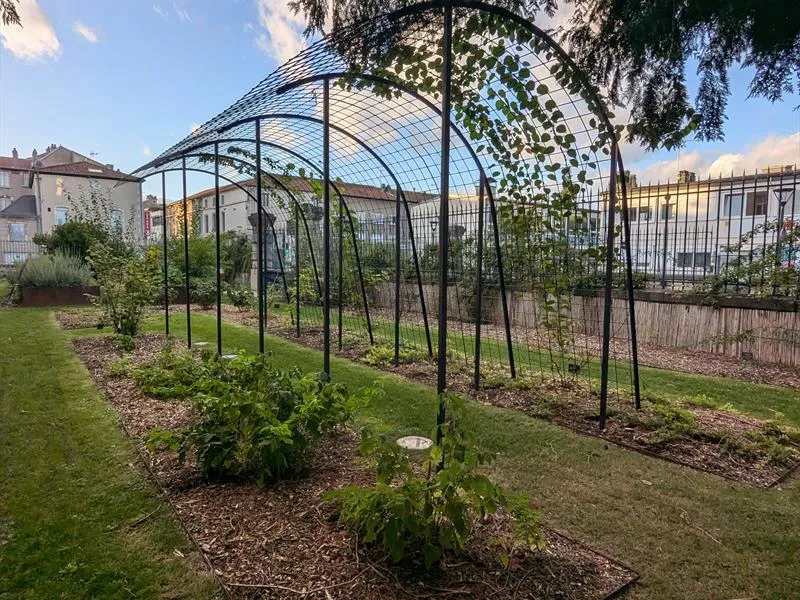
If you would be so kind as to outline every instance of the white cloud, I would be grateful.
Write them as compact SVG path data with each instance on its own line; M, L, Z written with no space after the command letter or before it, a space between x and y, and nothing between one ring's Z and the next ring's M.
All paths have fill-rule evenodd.
M770 166L800 164L800 131L783 136L770 135L758 142L734 152L727 152L720 154L697 150L680 154L674 158L655 162L638 169L634 164L630 171L639 174L639 181L643 183L660 181L675 180L679 170L687 170L696 173L699 178L725 176L744 172L753 173L756 169L760 170Z
M157 5L153 5L153 11L157 13L162 19L167 20L168 20L168 15L166 11L160 6L156 4Z
M294 14L285 0L256 0L258 15L259 30L255 40L255 45L266 54L281 64L300 52L306 46L303 34L305 23L302 17Z
M151 150L148 145L144 144L142 147L142 154L147 157L147 156L151 156L152 153Z
M173 8L180 21L187 22L191 22L191 18L183 2L179 2L175 1L177 2L173 2Z
M85 39L88 43L94 44L98 42L98 38L94 30L90 27L80 21L76 21L73 27L73 31Z
M3 44L17 59L33 61L48 58L57 59L61 53L60 43L53 27L49 19L39 6L37 0L22 0L17 8L23 26L5 26L0 29L0 35Z

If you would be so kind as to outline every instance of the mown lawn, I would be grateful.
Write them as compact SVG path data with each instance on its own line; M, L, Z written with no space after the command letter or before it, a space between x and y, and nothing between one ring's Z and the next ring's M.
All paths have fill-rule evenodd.
M469 416L480 443L499 454L491 470L499 481L533 496L546 522L633 566L643 577L626 598L679 599L799 598L800 590L800 487L796 477L777 489L752 488L612 446L517 413L470 402ZM435 420L436 395L432 389L334 357L331 376L356 388L379 381L386 396L362 415L381 418L405 433L429 433ZM770 407L783 412L787 421L798 423L795 392L778 397L777 388L664 372L662 381L652 380L652 385L672 386L673 393L692 393L705 387L720 391L719 402L730 402L745 412L751 406L757 414L771 414ZM307 372L320 369L322 362L321 353L269 335L265 343L277 366L296 365ZM257 346L257 333L251 329L224 324L224 343L227 350L254 350ZM214 342L216 326L213 318L197 315L193 319L193 339ZM173 318L172 329L179 336L186 330L184 318ZM150 330L163 331L161 320L155 318L147 324Z
M147 478L128 439L118 427L116 416L96 388L72 351L69 337L59 330L50 310L0 310L0 523L0 598L41 600L46 599L216 598L220 590Z

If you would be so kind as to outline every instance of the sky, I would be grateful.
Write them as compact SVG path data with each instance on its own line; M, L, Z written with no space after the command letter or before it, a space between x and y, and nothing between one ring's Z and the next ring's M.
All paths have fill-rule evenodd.
M285 0L50 0L20 0L19 9L24 28L0 27L0 155L9 156L15 146L23 157L52 143L63 145L130 173L234 102L283 62L304 48L303 21L291 13ZM763 99L747 99L747 86L753 73L736 69L733 73L725 142L705 143L690 140L681 151L648 153L636 147L624 147L625 166L638 175L640 181L674 179L680 168L704 174L739 172L779 164L800 163L800 97L796 95L775 105ZM154 179L144 185L145 192L155 192L159 186ZM194 185L208 185L195 178Z

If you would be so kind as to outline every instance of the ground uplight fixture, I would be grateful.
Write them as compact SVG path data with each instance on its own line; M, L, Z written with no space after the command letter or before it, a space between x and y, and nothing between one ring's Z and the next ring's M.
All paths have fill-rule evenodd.
M433 441L426 437L411 435L413 436L405 436L398 438L396 442L401 448L412 450L424 450L428 449L433 445Z

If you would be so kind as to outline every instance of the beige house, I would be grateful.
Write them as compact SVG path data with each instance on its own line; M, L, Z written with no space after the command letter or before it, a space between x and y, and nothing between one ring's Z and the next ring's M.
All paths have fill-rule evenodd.
M15 148L11 157L0 157L0 264L13 264L41 251L33 242L35 233L50 233L56 225L65 223L78 208L85 207L89 211L93 200L104 206L108 213L100 218L107 218L111 226L140 240L142 234L141 180L117 170L110 164L103 164L62 146L50 145L44 154L38 155L35 150L30 158L20 158Z

